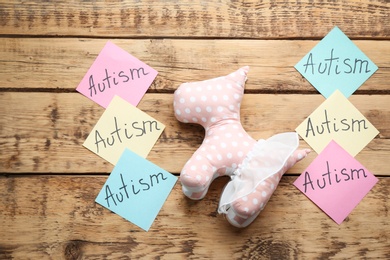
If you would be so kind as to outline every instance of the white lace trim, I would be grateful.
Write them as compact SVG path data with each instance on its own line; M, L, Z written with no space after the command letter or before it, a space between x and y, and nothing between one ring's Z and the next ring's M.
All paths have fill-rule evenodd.
M275 135L266 140L260 139L254 146L252 150L248 153L240 166L236 170L231 177L232 179L227 185L223 191L219 205L218 212L226 214L231 203L238 199L248 195L255 190L258 185L268 178L279 172L285 164L288 159L298 147L299 143L298 135L294 132L288 132Z

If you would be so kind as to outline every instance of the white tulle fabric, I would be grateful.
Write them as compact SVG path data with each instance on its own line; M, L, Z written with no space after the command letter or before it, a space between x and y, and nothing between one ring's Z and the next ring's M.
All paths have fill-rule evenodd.
M253 193L260 184L265 185L265 179L266 180L281 172L287 161L298 147L299 143L298 135L293 132L288 132L275 135L266 140L259 140L254 146L251 152L249 152L243 162L232 175L232 180L228 183L223 192L219 205L218 212L226 215L232 204L236 201L244 198L243 201L247 201L246 198L249 194ZM248 211L251 211L251 201L248 201ZM267 194L264 199L269 198L271 194ZM256 204L261 202L256 200Z

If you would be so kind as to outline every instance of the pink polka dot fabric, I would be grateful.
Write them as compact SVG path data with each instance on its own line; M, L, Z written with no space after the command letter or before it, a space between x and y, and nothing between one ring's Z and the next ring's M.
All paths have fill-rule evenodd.
M205 129L205 137L202 144L188 161L185 165L181 172L180 178L184 194L192 199L202 199L206 194L210 184L216 177L223 175L230 175L244 159L246 155L252 148L256 141L248 135L241 125L239 112L244 90L244 86L249 67L244 67L226 76L204 81L187 83L182 84L175 92L174 97L174 107L176 118L180 121L186 123L197 123L202 125Z
M205 137L201 145L183 167L180 176L183 192L188 197L195 200L202 199L206 194L212 181L219 176L229 175L232 179L223 192L219 209L219 213L224 213L231 224L238 227L244 227L250 224L263 208L272 194L284 172L307 154L308 150L294 152L297 147L298 138L296 133L279 134L267 140L256 141L246 133L240 122L240 108L249 67L245 66L226 76L203 81L185 83L181 84L174 94L174 110L176 118L182 123L196 123L202 125L205 129Z

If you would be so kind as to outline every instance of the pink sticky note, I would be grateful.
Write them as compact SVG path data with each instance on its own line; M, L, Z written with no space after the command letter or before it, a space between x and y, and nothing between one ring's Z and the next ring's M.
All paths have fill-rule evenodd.
M106 108L114 96L117 95L121 97L136 107L147 90L154 80L158 73L157 71L119 47L108 41L102 50L78 86L77 91L94 101L105 108Z
M326 147L308 167L297 179L293 184L337 223L341 224L342 222L372 188L377 183L378 179L363 166L353 157L334 141L332 140Z

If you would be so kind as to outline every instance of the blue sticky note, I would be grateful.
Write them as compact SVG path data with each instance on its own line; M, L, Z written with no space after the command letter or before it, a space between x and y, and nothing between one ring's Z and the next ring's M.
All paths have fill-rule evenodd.
M110 175L97 197L96 202L143 229L148 231L174 186L178 178L149 161L126 148Z
M347 98L355 92L378 68L339 28L335 27L306 55L294 67L327 99L337 88Z

